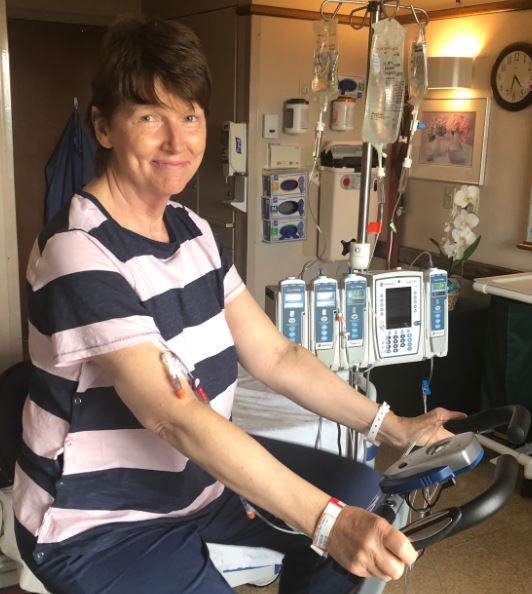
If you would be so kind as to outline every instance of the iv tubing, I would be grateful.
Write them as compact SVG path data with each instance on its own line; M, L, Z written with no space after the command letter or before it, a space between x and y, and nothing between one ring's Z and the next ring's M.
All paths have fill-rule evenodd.
M357 243L367 243L367 229L369 218L369 201L371 186L372 145L368 143L363 143L361 167L360 193L359 212L357 234ZM368 38L367 72L369 76L370 68L371 51L373 36L373 28L369 26ZM378 23L380 15L380 6L377 2L368 6L372 7L371 14L371 24ZM324 0L322 6L329 0ZM367 80L368 76L366 76L366 89L367 87Z
M366 5L370 14L370 25L374 24L379 21L383 6L388 6L398 10L407 10L412 13L417 23L427 26L429 22L429 18L428 14L424 9L416 7L412 5L402 5L395 2L389 3L372 0L368 2L361 0L323 0L320 7L321 18L326 21L337 16L342 4L359 5ZM369 201L371 186L371 164L372 146L368 143L363 143L361 170L360 201L359 206L358 231L357 239L358 243L367 243L367 225L369 217ZM367 68L367 72L369 75L370 67L370 60L373 32L373 28L369 25ZM328 4L335 4L336 6L332 15L326 15L325 8ZM416 13L421 13L425 19L425 23L421 23Z

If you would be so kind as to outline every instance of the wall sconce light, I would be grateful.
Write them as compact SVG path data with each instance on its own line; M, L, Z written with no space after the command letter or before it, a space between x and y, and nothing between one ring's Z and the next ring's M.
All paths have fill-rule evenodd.
M428 89L459 88L467 88L471 87L473 64L473 57L445 57L430 57L427 59L428 79Z

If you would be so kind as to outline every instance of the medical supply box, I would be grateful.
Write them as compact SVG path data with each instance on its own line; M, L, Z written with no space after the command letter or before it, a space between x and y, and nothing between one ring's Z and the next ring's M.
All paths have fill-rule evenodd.
M263 196L270 197L282 197L298 195L307 196L307 173L303 171L283 170L263 170Z
M276 242L302 240L306 238L306 225L305 218L301 217L288 217L280 219L263 219L263 241L270 243Z
M303 196L277 197L270 197L264 196L262 199L262 219L285 219L288 217L304 217L306 214L306 198Z

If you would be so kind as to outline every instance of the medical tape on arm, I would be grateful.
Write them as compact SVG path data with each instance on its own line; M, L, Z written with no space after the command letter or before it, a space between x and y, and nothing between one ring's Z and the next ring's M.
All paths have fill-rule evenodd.
M160 359L165 369L165 373L171 384L174 392L179 399L184 399L187 394L182 382L186 381L187 375L186 370L183 369L176 356L161 340L155 343L161 352L160 355Z

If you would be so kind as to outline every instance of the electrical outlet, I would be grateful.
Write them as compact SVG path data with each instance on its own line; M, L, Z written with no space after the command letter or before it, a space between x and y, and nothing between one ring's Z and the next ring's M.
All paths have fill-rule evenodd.
M299 97L303 98L308 100L310 93L310 85L308 81L300 81L299 84Z
M452 209L453 205L454 195L455 191L455 187L453 186L444 186L443 195L443 208L446 209Z
M469 211L475 214L478 215L479 209L479 199L477 199L470 207Z

